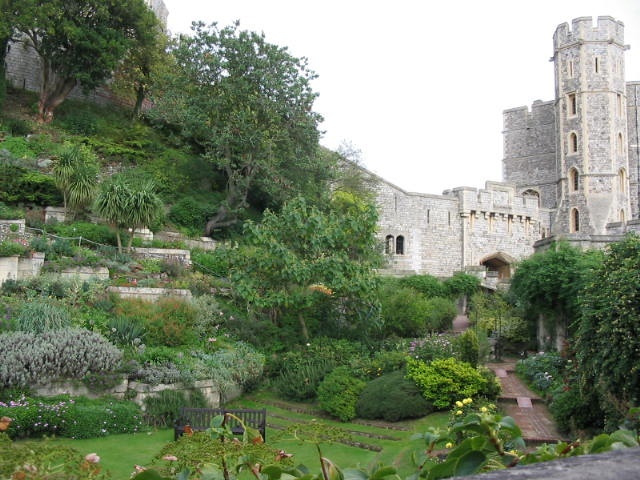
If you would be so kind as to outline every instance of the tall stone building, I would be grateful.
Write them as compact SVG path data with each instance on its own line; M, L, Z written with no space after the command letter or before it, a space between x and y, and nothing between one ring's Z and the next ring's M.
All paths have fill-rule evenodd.
M446 191L440 196L408 193L384 182L378 188L378 199L381 206L380 235L390 259L388 272L398 274L409 272L448 276L457 271L478 271L488 279L508 277L514 263L559 238L586 248L600 247L621 238L627 231L640 231L639 182L640 82L626 82L624 55L628 47L624 43L624 24L605 15L594 22L591 17L580 17L558 26L553 37L553 58L555 69L555 99L503 111L504 134L503 183L487 182L485 190L462 188Z

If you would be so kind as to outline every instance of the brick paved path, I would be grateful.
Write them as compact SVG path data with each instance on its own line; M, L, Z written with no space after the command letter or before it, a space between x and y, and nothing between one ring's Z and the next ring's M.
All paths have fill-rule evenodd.
M521 428L525 441L529 444L534 443L555 442L564 438L559 434L546 405L541 398L527 388L515 374L515 361L506 361L506 362L486 364L498 375L502 385L502 393L499 399L499 404L506 414L514 418L517 425Z

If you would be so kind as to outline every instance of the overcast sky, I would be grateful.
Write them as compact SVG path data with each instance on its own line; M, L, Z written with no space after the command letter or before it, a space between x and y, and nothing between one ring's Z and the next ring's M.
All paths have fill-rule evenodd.
M377 0L210 0L164 0L169 12L168 26L172 33L189 32L192 21L216 22L223 27L239 19L241 28L264 33L268 42L287 48L293 56L308 58L310 68L319 74L313 88L319 95L314 109L324 117L322 144L334 150L345 140L362 151L362 165L407 191L440 194L443 190L459 186L484 187L485 180L501 180L502 138L502 110L531 104L535 100L552 100L554 96L553 66L549 60L553 53L552 37L557 26L580 16L611 16L625 24L625 43L632 47L626 54L626 80L640 80L640 0L485 0L399 0L382 2Z

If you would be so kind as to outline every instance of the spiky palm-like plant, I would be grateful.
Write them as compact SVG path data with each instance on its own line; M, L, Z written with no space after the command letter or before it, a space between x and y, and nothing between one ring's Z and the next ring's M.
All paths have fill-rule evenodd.
M76 144L66 143L63 147L54 163L53 172L55 184L62 191L66 218L68 206L75 212L90 204L95 195L97 184L97 178L99 170L97 157L87 146Z

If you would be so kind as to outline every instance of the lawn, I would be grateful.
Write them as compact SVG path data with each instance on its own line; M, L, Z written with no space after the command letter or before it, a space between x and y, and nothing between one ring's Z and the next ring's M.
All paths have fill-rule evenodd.
M410 441L410 437L417 432L424 432L429 427L444 427L448 421L448 413L436 413L420 419L389 424L382 422L363 422L343 423L324 418L312 404L299 404L277 400L267 394L255 394L235 401L228 407L261 408L266 407L268 414L267 443L294 455L295 463L306 465L312 472L320 470L316 445L302 443L285 433L285 429L289 426L314 420L349 431L352 440L379 450L377 451L338 443L321 445L323 455L342 468L359 466L366 467L380 463L395 466L403 478L411 473L411 452L422 447L418 441ZM166 429L129 435L114 435L107 437L86 440L56 439L57 441L73 447L83 454L95 452L100 456L104 468L110 471L113 479L128 479L136 464L149 466L162 447L173 440L173 431Z

